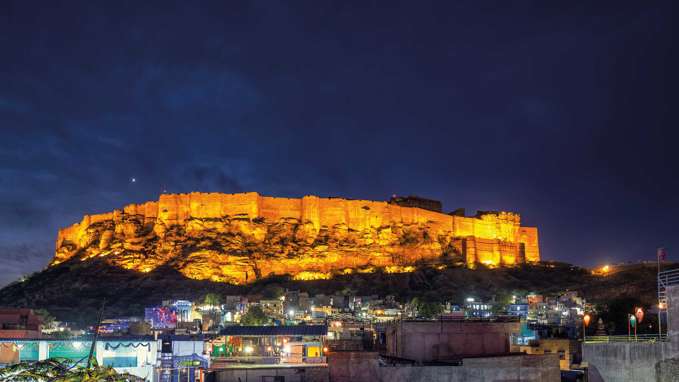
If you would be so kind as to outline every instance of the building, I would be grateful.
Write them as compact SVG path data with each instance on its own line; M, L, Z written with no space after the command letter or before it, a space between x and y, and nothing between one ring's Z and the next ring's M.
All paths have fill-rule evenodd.
M559 356L560 370L570 370L572 363L579 363L581 358L580 353L580 349L577 341L569 339L551 338L547 339L543 339L530 341L528 345L519 346L519 352L530 354L556 354Z
M509 266L540 261L538 228L521 226L521 216L515 212L487 211L471 216L460 216L441 213L440 202L413 197L395 198L392 202L319 197L310 195L299 198L266 197L253 192L236 194L201 193L181 194L162 194L158 201L129 205L111 212L84 216L81 222L60 230L57 236L56 251L51 266L57 265L86 251L91 259L105 253L109 264L140 272L151 272L166 262L180 259L185 248L198 240L206 246L220 250L192 252L196 261L182 262L178 271L193 279L236 284L248 284L266 277L285 274L302 279L326 279L347 269L373 269L391 267L413 267L420 262L447 262L453 257L472 268L480 264L488 266ZM245 250L242 243L234 243L225 238L247 231L256 233L259 250L272 253L286 253L289 257L284 261L271 258L259 260L256 273L247 262L232 261L229 256L214 256L223 253ZM155 249L147 257L131 258L113 249L124 245L126 241L134 241L138 245ZM131 233L129 237L116 235L106 240L108 232L137 224L149 227L148 231ZM408 228L394 230L381 240L373 240L385 226ZM164 235L167 226L176 226L182 234L172 239ZM320 251L333 256L317 256L320 246L312 244L322 237L327 244ZM348 230L357 232L350 245L342 239ZM398 261L384 257L383 253L403 253ZM225 222L237 216L239 222L237 226ZM417 244L420 248L415 255L408 249ZM167 253L155 253L170 246L175 249ZM84 235L92 239L85 242L79 239ZM299 222L304 222L302 231L297 230ZM199 266L208 260L211 266ZM408 207L399 204L419 206Z
M404 207L412 207L419 208L436 212L442 212L442 204L440 201L436 200L419 197L414 195L402 197L394 195L390 198L389 203L397 205Z
M516 316L524 318L528 318L529 309L529 305L527 304L523 304L520 303L516 304L509 304L507 307L507 314L509 315Z
M167 372L167 381L179 379L171 377L185 376L182 381L197 381L196 376L204 372L209 365L203 337L197 336L167 336L161 339L156 339L152 336L129 336L125 337L99 337L96 344L95 351L96 360L100 365L114 367L115 371L129 373L142 378L149 382L162 381L161 375L164 368ZM23 361L37 361L56 358L67 359L82 365L86 364L92 342L90 338L73 338L66 340L31 338L20 339L0 338L0 361L11 359L13 363ZM190 358L199 362L183 362ZM166 360L165 367L161 361Z
M521 331L519 321L505 322L473 321L442 321L401 320L385 325L386 347L386 355L421 362L452 360L464 357L503 354L510 353L510 339Z
M192 322L196 318L192 316L193 310L193 303L189 301L185 300L166 300L162 302L162 306L166 306L171 307L175 310L178 322Z
M40 317L36 315L32 309L22 308L0 308L0 338L39 338L41 334L41 329L42 323Z
M668 334L658 338L653 338L637 341L610 342L588 341L583 344L582 353L583 363L589 365L588 372L590 380L621 381L677 381L677 376L679 353L679 277L679 268L660 272L658 279L660 291L665 300L668 327L663 327L663 333L666 329Z
M558 358L555 354L537 355L530 355L518 353L480 357L462 358L454 362L418 363L409 362L389 357L381 357L378 353L370 352L331 352L328 356L328 366L331 382L435 382L492 381L559 382L560 378Z
M228 365L233 360L245 358L258 361L255 363L274 364L279 363L283 360L297 359L304 363L323 363L324 353L323 349L328 332L327 325L293 325L291 326L227 326L221 330L218 337L210 342L210 353L213 358L219 358L219 367ZM294 349L297 355L302 354L302 358L296 357L290 357ZM292 348L291 343L302 347L304 353L299 353L300 347Z
M465 303L464 307L465 317L470 318L488 318L493 316L493 311L495 307L496 303L494 302L487 302L477 301L472 298L468 298Z
M284 315L284 301L280 299L263 299L259 301L259 305L264 313L268 316L277 318Z

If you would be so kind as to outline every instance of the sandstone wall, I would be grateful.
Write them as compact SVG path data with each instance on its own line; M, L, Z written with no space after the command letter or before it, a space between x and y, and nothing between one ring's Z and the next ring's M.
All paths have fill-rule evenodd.
M529 262L536 262L540 260L540 255L538 237L538 231L537 227L520 227L519 232L518 242L525 246L525 260Z
M407 262L439 256L443 245L450 245L463 255L470 266L479 263L491 265L512 265L526 261L540 261L537 228L520 227L520 215L508 212L486 213L476 217L454 216L412 207L403 207L382 201L354 200L308 196L301 198L281 198L264 196L251 192L235 194L208 193L162 194L158 200L141 204L132 204L108 213L84 216L82 221L59 231L56 244L55 264L64 261L97 242L101 251L110 249L117 253L123 250L142 251L149 231L161 238L174 227L185 227L187 232L198 232L211 229L235 231L255 241L264 241L270 229L259 223L273 224L283 222L298 224L303 229L289 233L310 244L315 241L321 230L332 231L337 240L360 240L363 246L354 253L345 244L341 253L330 250L322 255L344 265L363 264L390 265L395 255ZM399 235L406 235L410 229L420 243L426 240L426 246L408 246L407 242L394 247ZM126 239L121 249L109 248L116 237L122 235ZM159 257L171 250L168 242L156 250ZM360 252L369 247L369 254L363 259L347 259L346 256L366 256ZM275 268L283 272L288 265L282 260ZM323 253L324 247L318 244L313 253ZM247 262L247 258L241 256L233 261ZM99 254L90 252L89 257ZM330 264L324 271L334 267Z

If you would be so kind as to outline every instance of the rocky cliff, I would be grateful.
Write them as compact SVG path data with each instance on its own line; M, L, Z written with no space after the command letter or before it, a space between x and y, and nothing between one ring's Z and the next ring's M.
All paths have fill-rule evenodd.
M110 213L85 216L81 222L59 231L53 266L66 261L99 258L111 265L146 273L162 265L171 267L192 279L242 284L272 275L290 274L297 279L323 279L339 273L369 272L378 267L388 272L405 272L418 262L446 264L451 261L464 263L471 267L481 263L492 266L509 266L520 263L539 261L538 233L535 227L521 227L519 214L504 212L483 213L473 217L451 215L410 207L403 207L385 202L306 196L300 199L267 197L254 193L229 194L205 193L163 194L158 201L130 205Z

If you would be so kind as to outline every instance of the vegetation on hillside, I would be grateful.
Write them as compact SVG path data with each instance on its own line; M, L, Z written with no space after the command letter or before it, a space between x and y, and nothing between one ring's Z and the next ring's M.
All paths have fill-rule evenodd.
M0 306L20 306L46 309L58 319L88 324L93 322L102 300L106 301L108 316L142 314L144 307L160 304L162 300L174 298L196 300L209 296L205 304L218 304L221 296L237 294L271 298L279 297L285 289L296 289L310 294L381 295L394 295L397 301L408 302L415 298L423 303L438 302L463 302L466 297L487 300L505 301L513 294L521 295L530 292L550 295L569 290L578 291L590 302L597 304L602 315L609 314L617 318L617 304L624 304L623 311L630 304L638 304L647 308L656 303L656 266L641 264L624 267L608 276L594 276L589 270L568 264L551 262L507 268L490 269L480 266L473 271L464 267L450 267L440 270L424 265L418 266L414 272L391 274L378 270L373 273L356 273L338 276L328 280L298 281L285 276L270 277L246 286L239 286L222 283L189 279L170 267L160 267L150 273L142 273L111 266L101 259L93 259L86 262L70 261L35 274L25 280L9 285L0 291ZM632 296L636 301L626 301Z

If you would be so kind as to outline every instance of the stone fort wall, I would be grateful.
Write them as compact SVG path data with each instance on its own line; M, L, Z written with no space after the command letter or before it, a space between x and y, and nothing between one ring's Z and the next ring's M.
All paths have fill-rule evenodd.
M123 209L103 214L85 215L82 221L59 231L56 245L58 249L65 241L76 243L90 225L109 220L120 222L124 215L142 216L145 223L162 226L181 225L192 219L219 219L225 217L248 219L264 219L268 221L278 221L282 219L292 219L309 224L317 231L324 227L345 226L351 230L359 231L397 224L426 224L434 234L450 234L461 239L458 243L460 252L466 254L467 264L483 263L495 265L510 265L523 262L538 262L540 257L537 227L521 227L519 214L508 212L487 213L477 217L455 216L412 207L404 207L382 201L352 200L337 198L323 198L316 196L305 196L301 198L284 198L263 196L255 192L231 194L213 193L162 194L158 201L127 205Z

